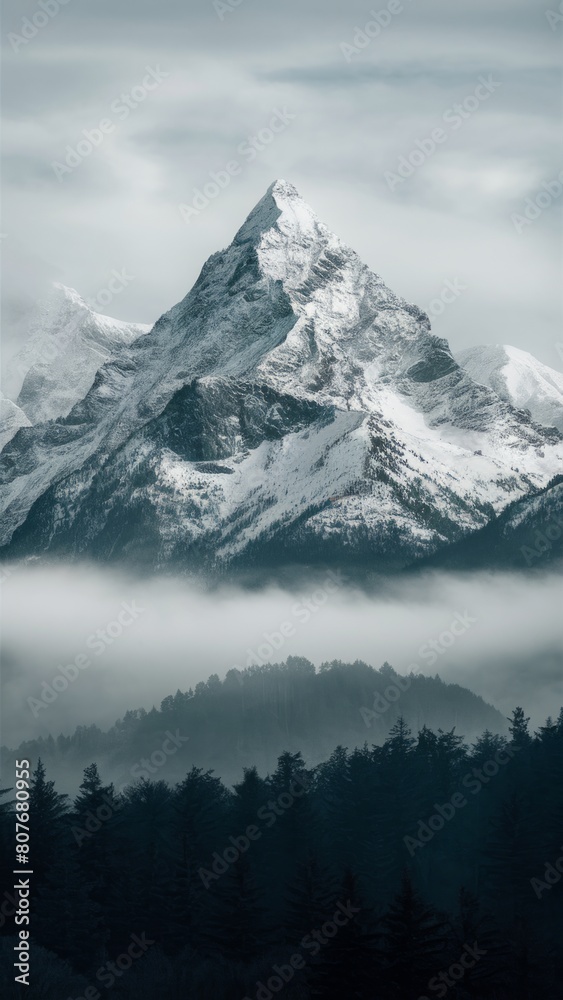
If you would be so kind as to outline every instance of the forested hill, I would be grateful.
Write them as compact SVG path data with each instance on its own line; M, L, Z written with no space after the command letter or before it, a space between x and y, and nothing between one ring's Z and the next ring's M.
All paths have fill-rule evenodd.
M77 789L83 767L95 758L116 783L157 776L169 781L180 780L192 765L213 769L227 783L240 780L244 767L256 765L262 773L271 773L281 752L301 750L313 765L326 758L338 743L353 747L382 743L400 715L416 733L424 726L435 729L452 730L469 740L487 729L499 734L506 731L506 721L498 711L464 687L420 674L401 677L387 662L378 670L360 661L323 663L318 670L308 659L290 656L285 662L229 671L222 682L216 674L188 691L165 697L159 708L131 710L106 733L95 726L79 726L72 736L49 737L22 744L17 753L36 761L40 756L54 776L69 792ZM4 765L10 767L17 754L3 749ZM170 743L171 732L176 742Z
M338 746L322 764L312 768L300 753L283 753L267 778L251 766L231 790L211 773L193 766L175 786L159 778L136 782L121 796L94 763L87 765L76 797L63 796L40 760L30 770L29 811L31 878L31 983L28 1000L102 1000L184 1000L396 1000L425 1000L435 996L455 1000L561 1000L563 912L561 834L563 810L563 711L531 735L523 708L515 708L506 738L486 732L469 747L453 734L423 729L416 738L400 718L382 745L351 751ZM0 797L0 989L3 1000L22 1000L21 987L14 982L14 874L17 791L7 788Z

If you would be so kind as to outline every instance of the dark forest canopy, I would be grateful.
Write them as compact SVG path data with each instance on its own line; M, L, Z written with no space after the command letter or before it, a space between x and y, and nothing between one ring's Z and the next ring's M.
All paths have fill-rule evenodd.
M75 800L60 793L40 760L32 762L30 817L33 868L32 925L34 981L29 998L106 997L179 1000L269 1000L280 992L285 1000L415 1000L434 996L465 1000L552 1000L561 997L563 910L563 711L531 735L523 709L514 710L506 736L486 731L469 745L457 732L423 728L415 735L399 717L381 746L369 743L350 751L341 745L314 767L296 750L284 751L267 776L250 766L230 789L212 771L191 766L177 784L140 778L120 795L92 761L86 768ZM1 871L4 890L0 931L2 996L16 999L11 966L13 943L13 793L6 790L0 804Z
M22 744L17 753L35 760L40 756L66 791L76 791L83 766L95 758L119 787L137 777L157 774L141 762L155 756L160 759L162 746L170 731L183 741L157 766L158 776L173 782L191 765L214 769L227 783L241 779L244 767L256 765L263 773L271 770L282 750L300 750L312 764L327 758L338 741L352 747L370 743L381 744L400 715L416 732L423 726L461 731L470 740L485 729L498 733L506 732L506 719L478 696L456 684L446 684L439 678L412 673L402 678L387 662L378 670L361 661L350 663L334 661L321 664L319 669L303 657L292 656L282 663L251 666L244 670L230 670L222 682L216 674L190 690L166 697L158 708L131 710L106 733L94 725L78 727L73 735L43 738ZM11 768L16 755L3 749L3 766ZM48 708L40 719L47 719Z

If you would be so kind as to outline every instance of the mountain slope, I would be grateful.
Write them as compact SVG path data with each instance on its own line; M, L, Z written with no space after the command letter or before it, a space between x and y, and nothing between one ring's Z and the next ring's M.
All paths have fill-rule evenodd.
M55 283L48 299L39 307L31 325L31 335L24 347L18 352L7 367L6 378L15 393L16 402L33 424L67 416L74 405L83 399L93 383L97 370L123 347L150 330L150 326L122 322L94 312L74 290Z
M243 768L257 764L265 773L273 771L278 755L285 751L303 751L314 765L332 751L335 741L350 748L382 743L400 714L416 732L424 725L433 729L454 730L469 741L485 729L503 734L508 724L499 711L466 688L418 673L403 678L387 663L378 670L361 661L324 663L319 671L304 657L292 656L284 663L229 671L222 682L216 674L186 693L180 691L163 699L159 710L131 710L106 734L96 726L80 726L74 735L55 741L52 736L22 743L17 751L0 747L2 767L8 772L18 757L40 758L69 791L76 792L80 770L95 758L108 776L120 786L122 777L131 777L130 767L145 756L146 746L160 746L167 730L190 735L177 758L168 762L167 781L181 780L192 765L213 769L226 780L239 781ZM402 691L398 705L387 703L389 711L374 711L372 707L385 704L384 693L392 687L397 691Z
M471 570L526 570L531 568L543 570L563 565L563 474L556 477L546 488L511 503L499 516L492 519L487 525L432 556L414 564L414 570L425 570L429 568L460 571Z
M546 484L563 465L563 439L557 431L540 426L468 376L453 358L446 341L433 337L427 315L398 297L319 221L291 185L279 180L268 190L226 250L211 256L189 295L97 373L93 387L67 417L52 424L21 430L4 451L2 477L8 500L3 521L4 541L13 538L9 556L52 553L124 559L150 567L221 571L228 567L317 561L363 562L380 569L397 568L483 524L512 500Z
M14 403L2 394L0 394L0 450L16 434L20 427L30 426L30 422L25 413Z
M555 426L563 433L563 374L541 363L529 353L507 345L486 345L467 349L457 354L456 359L474 381L490 387L505 401L520 409L528 409L534 421L550 426Z

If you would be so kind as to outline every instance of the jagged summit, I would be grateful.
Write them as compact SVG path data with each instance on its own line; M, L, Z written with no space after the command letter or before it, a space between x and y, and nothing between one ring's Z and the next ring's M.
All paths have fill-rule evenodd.
M94 299L90 301L86 300L76 289L58 282L53 282L48 297L38 305L42 313L41 332L45 333L46 319L50 318L57 321L60 327L60 320L66 315L75 315L79 312L87 313L98 327L108 332L115 332L117 338L121 334L124 342L131 342L136 339L139 334L149 332L152 328L152 324L148 324L118 319L101 310L102 306ZM110 289L103 289L106 293ZM116 292L110 294L120 294Z
M16 402L32 424L66 416L75 404L83 398L90 388L101 365L124 347L149 330L150 326L117 320L98 312L88 304L76 290L55 281L46 299L39 302L29 321L29 339L10 361L3 376L6 394Z
M252 210L236 235L234 242L239 244L252 240L258 240L263 232L274 226L279 219L283 216L283 225L296 231L302 229L314 230L319 223L315 214L308 204L304 201L294 185L282 179L278 179L271 184L264 195Z
M280 178L273 181L265 194L269 194L277 200L279 205L279 200L287 200L296 199L300 201L303 200L297 188L290 182Z
M54 312L58 310L60 315L61 311L67 308L69 312L83 311L88 313L95 318L98 323L108 329L123 331L126 340L135 339L130 337L131 331L148 332L151 328L151 324L134 323L117 319L105 313L83 298L77 290L60 282L53 282L50 294L44 303L40 304L40 308Z
M121 345L95 373L91 386L63 419L19 429L2 453L0 475L6 499L0 530L12 556L55 552L192 570L304 561L396 568L479 527L511 501L549 482L563 464L563 440L555 429L544 429L462 369L444 340L433 336L426 313L398 296L317 218L292 185L280 180L271 185L229 245L207 260L193 289L143 336Z
M263 272L271 278L289 283L294 288L305 280L310 269L328 245L354 255L318 218L313 210L302 198L294 185L283 180L276 180L251 212L233 240L232 248L241 247L250 244L256 252Z
M296 198L301 200L296 188L284 181L278 179L270 185L265 194L250 212L243 224L236 234L233 242L240 245L250 242L258 242L265 231L275 225L280 216L289 198Z
M80 308L89 310L90 308L86 302L78 292L77 290L58 282L53 282L52 287L52 298L56 296L62 301L66 301Z

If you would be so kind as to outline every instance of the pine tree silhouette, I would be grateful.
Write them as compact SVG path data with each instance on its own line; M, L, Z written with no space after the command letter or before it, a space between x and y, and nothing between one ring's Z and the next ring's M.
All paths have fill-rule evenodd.
M298 863L295 872L288 885L285 895L285 912L284 923L287 942L297 945L312 928L316 927L326 919L326 914L332 911L337 900L335 881L327 868L321 866L315 854L311 852L306 860Z
M240 856L229 869L209 890L210 909L205 932L205 937L211 950L234 962L250 962L259 956L267 946L269 934L261 893L259 889L250 863L245 856Z
M30 844L34 875L34 889L40 885L46 871L52 863L60 847L60 842L63 832L63 818L68 812L68 795L56 792L54 781L46 781L46 771L40 757L31 777L29 802L30 824Z
M195 865L185 855L175 863L168 891L166 940L170 943L171 952L176 953L185 948L200 948L202 941L202 922L205 911L205 891Z
M531 745L532 739L530 735L528 726L530 719L524 715L524 710L520 707L516 707L513 711L512 716L509 720L509 730L511 734L511 743L521 749L526 749Z
M87 883L93 886L93 898L101 903L110 896L118 850L118 831L121 824L121 811L124 805L123 800L115 795L113 784L103 785L97 765L93 763L85 769L83 779L70 818L71 825L70 832L78 849L77 858Z
M533 854L534 844L540 830L537 817L531 815L521 793L512 793L506 801L501 804L500 810L491 822L484 850L483 876L481 889L485 897L491 902L495 901L496 909L502 913L506 921L519 925L524 920L527 924L531 901L530 874L533 870Z
M383 995L387 998L398 998L415 997L426 992L430 978L451 961L450 928L444 919L431 907L426 905L414 890L409 873L404 872L401 889L384 916L382 923L382 951L385 970Z
M15 814L13 810L13 804L15 800L9 799L0 803L0 888L3 904L8 903L9 908L5 905L1 911L0 922L0 930L4 933L11 933L13 929L13 923L6 920L8 908L11 916L14 906L15 898L13 894L13 872L16 857L15 846ZM11 788L0 789L0 799L8 795L14 790Z
M213 852L219 848L229 832L226 823L227 812L231 801L231 796L224 787L220 779L214 776L211 770L206 771L193 766L184 779L175 789L173 804L176 816L175 825L177 842L184 843L192 860L200 865L206 865Z
M48 950L64 958L78 971L87 970L101 956L108 937L104 924L102 907L93 899L92 886L85 881L83 873L76 860L74 850L61 850L60 855L47 873L43 887L39 891L33 925L34 938Z
M499 928L490 914L483 913L478 899L474 894L462 887L459 894L458 912L453 922L453 937L456 943L453 947L459 958L469 946L478 948L479 959L469 959L476 963L465 971L459 987L473 1000L497 1000L498 996L503 996L509 982L510 954L509 944L503 940Z
M448 979L447 1000L559 1000L563 975L563 875L563 712L530 735L524 710L514 710L509 741L486 730L468 750L456 733L422 728L415 742L403 719L397 720L384 744L348 751L340 745L325 762L309 769L294 748L281 755L271 777L263 778L249 766L231 791L211 772L194 766L175 789L162 781L139 781L118 798L93 763L88 767L71 811L46 775L42 755L32 777L30 810L37 895L32 901L34 946L46 969L58 970L53 982L91 983L99 964L127 949L132 932L144 932L159 943L116 987L120 997L188 996L234 1000L265 993L276 966L286 969L290 954L300 952L308 963L282 988L288 1000L414 1000L439 992ZM276 695L287 719L298 713L291 690L300 672L294 664L283 682L283 670L257 668L243 679L248 702L261 711ZM15 815L11 790L5 790L0 803L0 844L7 891L0 900L0 930L13 934L13 875ZM123 726L145 746L150 726L161 725L160 713L130 714ZM331 665L324 673L339 698L356 689L346 686L344 665ZM421 840L396 896L405 850L404 835L418 831ZM224 698L224 687L216 680L180 708L187 712L207 697ZM465 948L484 950L472 969L460 965ZM84 726L79 738L91 748L101 736ZM464 805L448 808L451 790L463 792ZM350 668L370 683L369 667L358 663ZM333 920L339 903L341 915L352 907L342 926ZM205 889L200 869L216 871ZM372 906L388 907L382 919L375 919ZM257 827L258 839L246 835L250 825ZM53 745L66 754L67 738ZM310 683L315 678L307 666L302 670ZM39 986L48 996L51 980ZM430 822L436 811L445 822ZM6 938L2 955L11 955ZM68 996L81 992L68 985Z
M351 871L346 870L338 896L342 909L334 906L325 911L324 920L310 929L320 935L314 938L321 948L314 962L308 978L311 999L340 1000L344 997L354 1000L375 1000L381 980L381 967L375 945L373 914L365 906L361 898L356 877ZM338 920L346 920L342 927L338 925ZM337 912L338 917L336 921L332 919Z

